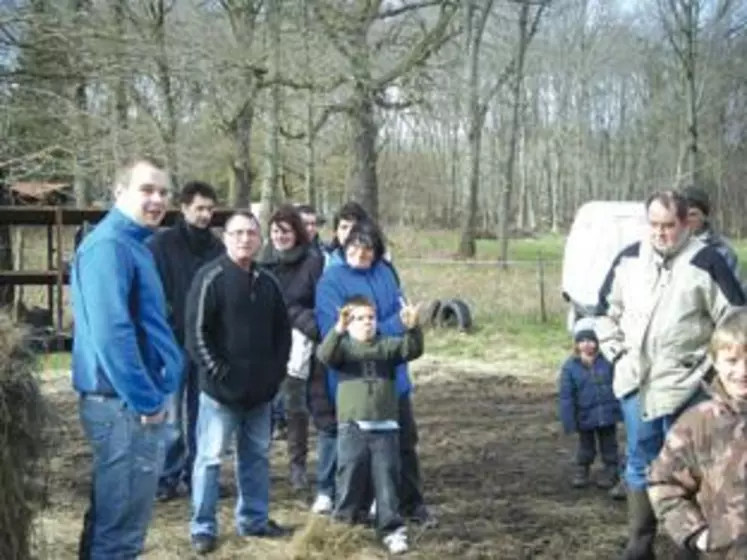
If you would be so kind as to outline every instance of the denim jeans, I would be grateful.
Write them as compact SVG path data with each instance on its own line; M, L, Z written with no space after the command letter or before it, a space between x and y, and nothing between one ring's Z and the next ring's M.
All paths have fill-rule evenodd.
M166 457L159 483L160 488L168 488L175 487L181 480L191 488L191 477L196 451L195 433L197 422L199 391L197 375L197 371L192 361L185 357L185 369L180 388L169 399L167 407L166 448Z
M627 456L625 472L625 478L627 486L634 490L644 490L647 486L647 470L649 465L658 455L663 445L666 435L682 412L706 398L706 394L699 391L675 413L647 421L642 420L639 400L639 396L637 392L621 399L621 404L626 434L626 440Z
M316 490L317 494L325 495L334 500L335 496L335 479L337 460L337 434L336 427L318 431L317 444L317 485Z
M87 396L80 399L79 407L81 424L93 451L93 471L91 502L85 516L83 531L81 537L79 557L88 560L132 560L142 554L147 532L151 519L158 481L165 454L164 425L145 425L141 423L140 416L130 409L119 399L95 396Z
M368 487L372 487L376 503L376 527L379 535L383 536L403 525L399 512L400 457L399 436L397 430L383 431L365 431L360 429L356 423L352 422L338 426L337 449L337 458L338 466L336 476L337 495L333 515L335 519L352 524L364 521L358 517L360 513L368 514Z
M236 436L236 451L235 455L238 496L235 512L237 531L240 535L248 535L267 528L268 519L270 483L269 454L271 439L271 402L246 410L222 405L203 392L199 397L199 408L197 434L197 451L192 480L192 517L190 529L192 535L218 536L216 509L219 496L219 484L221 460L234 435Z

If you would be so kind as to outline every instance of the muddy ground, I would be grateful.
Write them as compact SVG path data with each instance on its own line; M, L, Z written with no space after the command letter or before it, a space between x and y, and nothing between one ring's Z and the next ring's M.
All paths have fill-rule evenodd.
M511 373L518 370L509 363L492 366L423 358L415 366L417 389L414 399L421 436L420 450L427 496L440 520L440 527L423 531L411 529L412 552L404 558L583 559L613 559L619 556L625 537L625 504L611 502L603 491L594 488L578 491L568 485L575 441L559 433L551 372L520 380ZM367 532L345 532L326 525L310 527L306 504L290 494L285 479L285 442L276 442L273 451L273 518L299 527L295 539L278 542L239 539L233 532L232 519L233 498L222 500L220 549L211 557L218 558L386 558ZM75 402L66 374L53 376L45 388L60 418L54 429L55 453L49 485L51 505L40 520L40 534L44 548L43 557L58 559L75 558L78 534L88 491L89 455L78 426ZM189 509L186 499L157 506L144 558L155 560L192 558L187 528ZM228 464L223 477L230 481L232 467ZM662 558L672 557L662 548Z

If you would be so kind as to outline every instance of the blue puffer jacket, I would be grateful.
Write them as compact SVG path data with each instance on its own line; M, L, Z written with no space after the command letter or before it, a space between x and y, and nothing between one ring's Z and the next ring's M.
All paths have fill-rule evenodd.
M339 311L347 299L356 295L364 296L375 303L377 314L378 331L383 335L394 336L404 335L406 329L399 318L401 294L397 277L391 265L382 259L375 261L370 269L353 269L337 257L332 263L328 263L316 288L316 302L315 313L318 327L323 338L333 328L337 320ZM412 389L406 364L401 364L396 371L396 384L399 396L408 395ZM328 370L327 384L330 397L336 395L337 373L333 370Z
M566 433L591 430L615 424L621 420L621 411L619 403L613 392L613 367L600 353L591 366L586 366L579 357L571 357L562 366L559 381L559 414L561 422Z

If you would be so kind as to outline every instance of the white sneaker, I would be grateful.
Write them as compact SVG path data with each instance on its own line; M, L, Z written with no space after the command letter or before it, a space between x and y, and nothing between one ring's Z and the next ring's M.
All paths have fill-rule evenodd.
M333 508L333 504L332 500L329 496L322 494L318 494L311 508L312 513L323 515L331 514Z
M383 542L390 554L401 554L407 552L409 548L407 539L406 528L403 526L383 538Z
M371 505L368 514L368 518L370 522L372 522L376 520L377 511L376 510L376 501L374 500Z

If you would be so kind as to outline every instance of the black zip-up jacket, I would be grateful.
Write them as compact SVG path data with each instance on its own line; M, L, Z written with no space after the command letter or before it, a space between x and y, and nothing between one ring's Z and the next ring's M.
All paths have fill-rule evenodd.
M250 272L241 268L225 254L198 270L187 298L186 325L186 349L199 370L200 389L212 398L225 405L248 409L270 401L274 398L285 375L291 347L291 326L283 296L277 281L270 273L253 264Z
M208 229L204 230L191 226L181 219L174 226L157 232L149 239L148 244L154 258L163 286L167 304L169 322L179 343L184 347L185 341L185 315L186 299L191 283L200 267L220 256L225 251L222 242Z
M314 314L316 284L321 276L324 266L324 258L309 246L302 247L291 257L280 258L275 251L266 246L261 255L261 265L273 273L278 280L284 295L292 327L298 330L310 339L317 342L321 339Z

